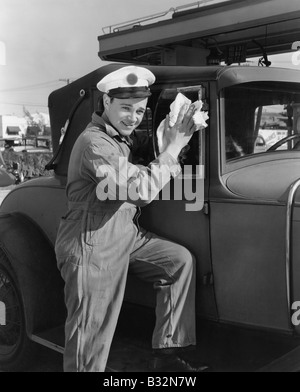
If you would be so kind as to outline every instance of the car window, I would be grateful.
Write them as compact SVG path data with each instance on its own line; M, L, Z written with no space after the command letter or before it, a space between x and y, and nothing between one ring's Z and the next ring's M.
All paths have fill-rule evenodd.
M132 150L132 159L133 163L138 164L147 165L154 159L153 146L153 135L152 131L153 125L152 111L150 107L147 107L142 121L137 129L136 128L131 137L133 143Z
M207 96L207 85L203 83L198 85L185 87L169 88L161 91L160 95L157 102L154 115L154 130L156 131L162 121L170 111L170 106L175 99L178 93L185 95L192 103L200 99L203 101L203 106L202 110L206 111L210 110L207 103L208 99ZM205 159L204 154L204 150L200 148L200 145L205 143L203 137L203 133L195 132L187 146L182 151L179 157L179 161L182 166L188 165L196 172L197 166L202 165ZM154 149L158 155L158 149L157 138L155 135L154 142Z
M224 145L226 160L228 162L252 155L270 153L274 153L282 151L292 151L300 149L300 89L297 84L273 83L268 82L258 85L254 83L249 83L233 87L226 88L224 92L225 106L224 104L225 122L224 120L225 132Z
M256 140L254 149L254 153L265 152L281 140L285 138L292 133L293 129L292 123L293 113L293 104L279 105L269 105L261 106L255 110L255 120L259 127L258 131L258 135ZM289 147L288 143L284 143L276 150L287 150Z

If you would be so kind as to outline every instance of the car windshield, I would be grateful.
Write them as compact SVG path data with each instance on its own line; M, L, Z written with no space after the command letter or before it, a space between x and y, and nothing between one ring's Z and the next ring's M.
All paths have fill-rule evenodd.
M257 154L280 151L300 150L300 88L299 84L271 82L264 82L262 83L248 83L233 87L229 87L224 90L225 106L225 140L226 162Z

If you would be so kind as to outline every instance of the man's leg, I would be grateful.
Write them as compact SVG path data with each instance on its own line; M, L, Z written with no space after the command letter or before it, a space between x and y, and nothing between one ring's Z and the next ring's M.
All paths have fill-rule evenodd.
M64 372L104 372L105 370L111 344L123 299L126 281L128 262L126 264L125 256L123 259L114 261L107 267L100 269L91 263L85 263L82 265L76 265L73 263L74 257L70 260L65 261L61 270L62 275L66 282L65 287L65 299L68 312L65 328L65 333ZM119 268L114 268L117 264Z
M184 357L184 353L181 349L188 346L196 345L195 322L195 258L185 247L149 232L141 230L137 238L134 250L130 258L130 272L136 275L143 280L152 283L157 293L156 314L156 324L154 329L152 343L154 356L150 368L153 372L202 372L207 370L208 366L203 364L191 365Z
M65 300L68 313L65 330L66 334L64 360L64 370L68 372L104 372L111 344L123 299L127 276L129 257L135 242L136 234L136 229L130 220L125 218L131 213L124 210L112 216L107 222L104 228L92 231L87 223L85 231L89 234L85 242L75 239L81 236L81 226L74 228L74 221L65 222L56 246L58 266L65 283ZM97 216L91 216L92 223L98 228L101 222L98 225ZM75 230L74 235L71 237L71 230Z
M143 280L152 283L157 294L156 315L156 323L153 335L152 345L154 349L158 349L176 347L184 347L196 344L195 327L195 260L192 254L183 246L160 237L152 233L142 231L142 235L139 236L134 250L130 258L130 272L136 275Z

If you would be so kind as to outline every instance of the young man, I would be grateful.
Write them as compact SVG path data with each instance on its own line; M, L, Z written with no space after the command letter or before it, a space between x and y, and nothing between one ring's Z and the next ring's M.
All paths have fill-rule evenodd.
M154 353L152 371L203 371L202 367L194 368L182 360L178 352L180 348L195 345L195 268L193 255L185 248L140 228L135 219L139 207L151 202L167 182L180 171L177 158L181 150L189 141L195 129L193 118L194 107L182 109L174 126L165 130L166 149L147 167L131 164L131 134L140 124L145 113L148 98L151 94L149 87L155 80L154 75L145 68L130 66L119 69L105 77L96 85L103 94L104 113L94 112L91 122L77 140L71 153L66 190L69 204L66 216L62 218L56 242L56 251L58 266L65 281L65 299L68 312L65 329L66 335L64 359L64 371L105 372L110 347L123 299L128 269L142 279L152 283L157 293L156 322L152 342Z

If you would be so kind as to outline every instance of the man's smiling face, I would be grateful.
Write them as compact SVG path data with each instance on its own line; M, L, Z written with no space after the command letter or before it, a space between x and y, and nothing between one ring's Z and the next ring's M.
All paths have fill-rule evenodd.
M113 98L113 99L106 95L104 98L104 102L105 114L109 120L111 124L120 134L124 136L128 136L138 127L142 120L146 110L148 98L131 98L125 99Z

